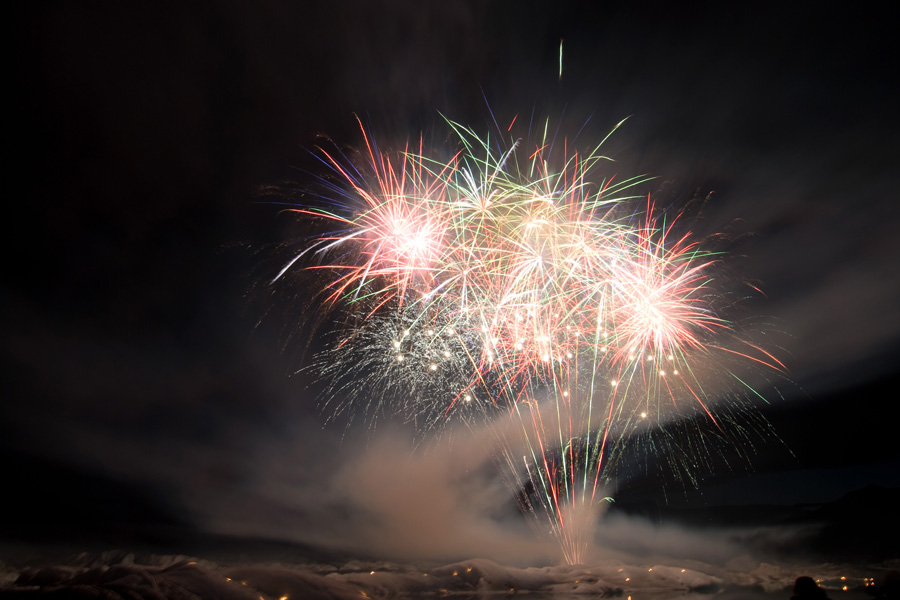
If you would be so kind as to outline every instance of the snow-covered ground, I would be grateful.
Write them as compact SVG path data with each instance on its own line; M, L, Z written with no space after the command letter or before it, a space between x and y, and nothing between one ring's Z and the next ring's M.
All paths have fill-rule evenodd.
M578 566L512 567L486 559L474 559L425 568L384 561L351 561L340 564L302 564L272 563L218 564L204 559L167 555L149 555L136 560L134 555L115 552L103 554L80 554L64 564L22 568L1 565L0 593L23 598L63 592L67 598L94 598L191 599L202 598L241 599L370 600L448 596L466 597L517 594L538 594L542 597L614 596L636 600L643 598L746 598L753 597L788 598L795 577L806 574L820 580L833 600L864 598L888 572L900 569L900 560L861 568L830 564L776 565L741 557L719 566L692 561L651 564L627 564L613 560Z

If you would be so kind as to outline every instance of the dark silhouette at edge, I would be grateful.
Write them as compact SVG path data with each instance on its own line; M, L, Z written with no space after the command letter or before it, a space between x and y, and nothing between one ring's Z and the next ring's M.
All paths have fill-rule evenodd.
M796 579L793 589L793 594L790 600L830 600L825 591L817 585L816 581L810 577L806 576L801 576Z

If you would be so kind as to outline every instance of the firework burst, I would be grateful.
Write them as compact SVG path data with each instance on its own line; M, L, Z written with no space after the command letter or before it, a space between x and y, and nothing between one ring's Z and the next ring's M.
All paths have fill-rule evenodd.
M460 124L447 120L459 143L449 160L438 160L408 147L392 156L379 152L363 128L366 150L364 164L353 165L336 152L321 150L321 158L341 180L342 199L327 208L297 207L292 211L330 223L330 229L305 245L280 271L274 282L306 269L327 273L323 306L346 311L332 343L312 366L329 382L325 400L334 413L400 414L428 432L456 417L472 425L507 417L515 426L504 429L499 455L526 511L544 516L568 563L580 562L592 536L584 522L605 499L600 492L626 442L640 427L660 427L676 418L700 412L721 432L725 430L712 406L712 366L723 365L719 378L729 379L728 360L738 356L775 369L782 368L769 354L750 344L736 345L734 327L715 310L721 296L713 270L720 256L706 251L690 234L674 234L678 216L672 217L636 192L644 177L621 179L603 175L601 168L609 163L597 146L585 154L553 146L546 134L536 142L480 136Z

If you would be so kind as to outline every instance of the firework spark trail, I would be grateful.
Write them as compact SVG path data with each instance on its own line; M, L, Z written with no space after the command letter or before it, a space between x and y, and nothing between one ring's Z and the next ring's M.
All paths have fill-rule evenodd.
M625 441L644 423L692 413L698 406L719 428L701 373L725 356L740 356L775 369L782 365L753 343L734 351L732 325L716 313L717 292L711 270L719 257L702 250L689 234L675 235L677 217L666 222L650 200L636 213L634 188L648 178L594 178L604 158L599 145L583 156L564 143L561 166L556 167L546 121L540 141L483 139L470 129L447 119L460 148L445 162L408 149L391 156L379 152L364 130L365 164L358 168L322 149L323 160L343 179L357 205L343 212L307 207L294 209L297 214L323 218L335 227L308 245L279 272L276 281L301 266L330 273L324 294L326 307L346 307L351 316L337 332L337 341L313 365L331 383L326 395L336 414L367 402L366 413L401 414L428 430L456 416L473 425L505 417L519 425L498 441L511 481L519 491L523 507L544 515L568 562L580 562L591 537L583 522L603 499L598 493Z

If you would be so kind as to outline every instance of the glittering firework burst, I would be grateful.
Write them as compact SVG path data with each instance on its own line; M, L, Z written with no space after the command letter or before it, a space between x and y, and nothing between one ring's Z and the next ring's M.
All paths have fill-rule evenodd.
M447 120L459 143L448 161L429 157L421 148L384 155L365 133L365 160L355 165L337 152L321 150L322 159L340 179L341 200L325 208L308 206L292 209L299 215L331 223L330 229L305 245L278 273L275 283L302 269L326 272L323 307L345 310L332 344L316 359L314 367L329 383L325 401L335 411L400 414L427 432L456 417L474 426L504 418L513 425L502 428L500 457L526 511L543 518L569 563L580 563L590 542L592 517L605 498L600 491L633 435L640 430L666 431L665 425L699 412L723 435L733 413L717 414L712 400L727 394L712 380L732 378L729 360L738 358L779 370L782 365L756 345L740 343L732 325L716 311L721 298L713 272L719 258L688 233L675 235L678 219L638 198L635 189L648 178L618 179L601 175L607 160L597 146L585 154L553 147L546 132L538 142L484 138L460 124ZM649 443L658 449L659 434Z

